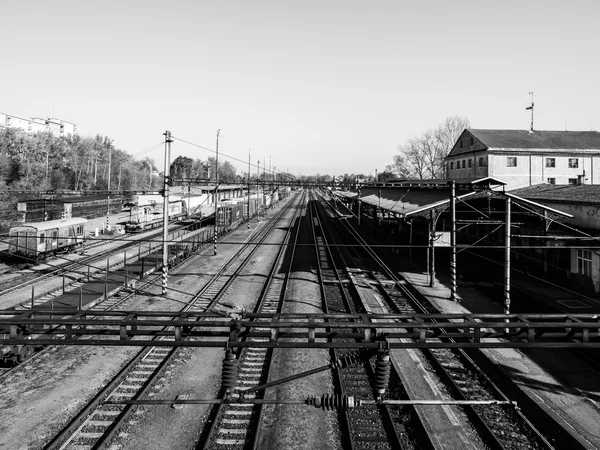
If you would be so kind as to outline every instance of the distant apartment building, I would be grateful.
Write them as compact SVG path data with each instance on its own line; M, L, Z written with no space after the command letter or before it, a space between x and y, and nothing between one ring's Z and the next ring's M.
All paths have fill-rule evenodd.
M55 118L24 118L0 112L0 128L13 128L28 133L49 132L55 135L61 136L71 134L75 134L77 131L76 124L71 122Z
M561 185L590 184L600 185L600 133L596 131L547 131L465 129L446 158L447 179L465 182L487 177L493 177L506 183L506 190L518 189L543 183Z

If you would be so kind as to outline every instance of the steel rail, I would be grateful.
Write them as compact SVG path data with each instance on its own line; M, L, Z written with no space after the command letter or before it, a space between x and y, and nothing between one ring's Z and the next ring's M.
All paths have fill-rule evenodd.
M262 423L262 405L226 404L219 404L212 413L209 427L202 432L204 438L200 439L197 449L244 447L249 446L256 448L259 428ZM238 379L235 387L228 387L229 392L223 388L219 396L225 398L240 398L245 394L241 388L242 382L246 390L249 385L260 385L269 377L272 358L272 350L259 351L247 349L243 349L235 356L238 362L237 373L248 372L243 381ZM279 311L287 289L287 280L289 276L289 271L284 277L283 283L274 283L276 271L281 265L286 245L284 245L289 239L292 229L291 225L287 230L269 271L257 300L255 311L261 311L265 309ZM276 228L277 220L270 220L269 232ZM264 393L252 394L250 398L263 398ZM299 213L296 207L294 215L290 221L292 223ZM228 420L227 415L242 417L239 419ZM285 212L291 209L291 205L278 216L283 217ZM300 206L304 204L304 194L299 201ZM254 368L260 367L258 374Z
M56 448L59 443L64 443L60 448L64 448L76 439L78 434L83 431L86 424L90 423L91 419L106 398L111 395L127 380L127 376L135 371L144 358L154 352L159 354L153 372L143 383L140 389L133 395L128 397L139 399L145 394L162 372L163 368L171 361L177 352L176 347L170 350L155 346L142 349L138 355L126 366L128 370L122 370L105 389L104 389L85 407L79 413L45 448L48 450ZM93 442L91 448L97 449L105 447L133 411L135 405L123 405L117 416L113 414L115 421L103 421L102 426L105 431L101 433L97 432L92 436ZM183 312L191 310L204 294L217 279L222 277L226 267L230 267L242 251L250 245L249 241L243 248L229 259L223 268L214 275L201 290L182 310ZM138 383L142 376L142 370L138 370L136 381Z
M539 444L551 449L564 447L565 445L569 448L585 448L585 445L560 424L547 415L544 410L526 395L521 395L520 399L527 402L527 410L531 412L528 418L519 408L514 413L520 418L520 424L530 432L539 440ZM355 236L357 241L373 258L382 270L394 283L398 290L408 297L413 305L426 314L430 309L425 304L419 301L414 293L407 287L409 283L405 280L401 281L377 254L370 247L358 232L346 221L342 221L346 229ZM509 399L508 395L503 392L497 384L493 382L474 360L473 356L480 360L488 361L487 367L495 366L478 350L472 349L472 355L468 355L465 349L457 348L463 359L475 370L488 380L490 385L497 395L504 399ZM498 439L491 441L500 448L505 448L504 444ZM546 436L540 432L540 428L551 432L552 436ZM502 378L507 379L505 374L500 375L496 367L496 376L498 380ZM547 421L554 421L554 426L550 428ZM493 431L486 425L484 432ZM550 441L559 443L557 448ZM481 415L473 408L474 414ZM481 417L481 421L485 423L485 418ZM510 441L505 445L510 446Z
M340 414L343 418L344 429L348 434L351 448L371 448L377 442L388 444L393 448L404 448L403 442L395 426L390 409L388 405L371 405L369 409L363 408L359 414L345 410ZM328 303L340 303L327 296L321 269L321 260L329 264L341 296L342 306L347 312L356 312L347 294L333 255L327 234L327 230L319 213L317 202L313 202L311 219L315 247L324 247L325 253L321 252L316 248L322 295L323 295L325 312L329 312ZM375 377L370 363L365 362L354 367L334 370L334 376L339 387L341 395L351 395L350 386L352 391L372 394L371 380ZM340 349L332 349L334 360L353 356ZM364 383L362 387L357 386L357 381L362 378ZM318 225L321 235L317 236L315 225ZM343 338L333 339L334 342L343 342ZM339 257L344 260L339 248ZM364 425L365 418L370 424ZM364 316L362 320L370 320Z
M78 279L67 274L74 273L83 277L87 275L76 270L82 267L90 267L94 263L139 245L141 241L155 236L159 236L161 232L157 232L153 230L148 236L144 236L137 240L128 241L124 244L115 248L108 249L104 252L94 255L90 255L79 261L68 261L60 265L49 272L40 274L36 273L29 278L0 292L0 297L10 293L30 286L52 277L60 275L64 275L74 280ZM108 244L117 239L108 239L98 243L98 247ZM177 224L175 230L171 230L170 232L178 231L181 226ZM112 266L120 265L120 261Z

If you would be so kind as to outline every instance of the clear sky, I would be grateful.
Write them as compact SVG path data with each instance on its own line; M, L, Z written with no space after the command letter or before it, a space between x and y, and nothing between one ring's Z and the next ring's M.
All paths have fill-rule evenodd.
M534 92L536 129L599 130L600 122L600 1L596 0L471 0L363 0L248 0L129 1L33 0L2 2L0 36L0 111L24 117L50 115L76 123L81 134L111 136L116 146L134 155L161 142L167 129L180 138L214 150L217 129L221 129L220 151L246 161L252 148L252 163L272 159L272 165L296 174L373 173L391 163L398 145L443 121L447 116L460 115L469 118L474 128L528 129L530 117L525 108L530 90ZM205 159L214 154L176 141L172 146L173 158L180 155ZM162 171L164 152L159 148L145 155L153 157ZM234 162L239 172L247 167Z

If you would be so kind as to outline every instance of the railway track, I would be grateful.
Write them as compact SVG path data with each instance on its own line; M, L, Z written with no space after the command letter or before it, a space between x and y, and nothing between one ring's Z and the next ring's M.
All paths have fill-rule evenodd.
M472 425L476 429L486 447L498 449L527 448L539 449L583 448L577 440L570 437L569 432L557 423L549 424L552 420L536 403L519 395L521 411L493 405L486 406L466 405L463 408ZM445 390L456 400L471 401L475 403L480 400L508 400L515 397L516 390L505 391L504 386L512 383L488 362L484 370L476 360L482 361L486 359L480 351L474 351L434 349L422 352L432 368L437 374ZM427 313L436 312L431 305L427 305L419 299L409 287L406 281L397 277L393 272L346 221L341 221L344 231L354 239L353 245L359 246L362 252L369 254L381 271L374 273L368 272L368 283L376 286L377 293L385 299L386 312L417 313ZM493 369L495 382L488 375ZM522 411L526 402L527 415Z
M348 448L357 449L389 449L404 448L404 442L394 426L394 419L390 408L386 405L366 405L357 410L349 410L341 411L341 427L345 436L344 440ZM316 202L312 201L310 207L312 228L320 285L323 301L323 313L357 313L354 302L346 288L350 280L338 267L327 234L324 222L320 217ZM372 398L377 388L374 384L374 375L369 354L341 349L333 349L332 354L333 361L341 361L343 367L334 370L334 381L339 390L339 396L352 396L358 398ZM346 340L337 338L332 342L343 342Z
M238 449L253 448L257 441L257 432L260 427L263 409L261 405L237 403L235 404L221 404L215 410L209 426L203 433L205 437L197 448L205 449ZM273 354L272 349L254 348L244 348L236 355L230 354L229 358L224 364L224 372L223 376L225 383L220 395L238 401L243 397L247 399L264 398L264 393L262 389L255 391L251 390L267 383ZM286 245L280 245L263 288L259 296L254 312L259 312L272 314L280 312L282 303L286 293L291 265L285 274L276 275L281 267ZM283 242L289 242L291 236L292 228L288 226ZM251 341L266 341L269 339L252 337ZM289 223L293 223L299 215L297 210ZM296 231L292 248L296 246L298 236ZM300 204L304 204L304 198L300 198Z
M91 449L102 448L113 439L118 431L135 410L135 406L128 404L122 404L123 401L140 399L147 395L154 387L160 384L159 380L165 369L171 364L178 353L177 349L166 349L162 347L143 348L134 359L87 405L79 413L67 426L46 445L45 449ZM277 220L273 220L269 227L264 227L251 241L247 241L240 251L231 258L226 263L184 307L182 311L202 309L210 315L216 316L214 312L223 307L219 302L234 283L236 276L252 259L260 244L276 226ZM284 215L285 209L279 214Z
M162 232L153 231L148 235L140 236L140 239L133 240L129 240L124 244L95 255L91 255L77 261L65 260L64 264L60 264L55 266L48 271L42 273L38 272L21 275L19 282L15 284L13 280L9 280L0 284L0 297L4 296L12 292L29 287L57 276L63 275L73 280L89 276L89 270L93 264L130 249L139 245L142 240L151 240L157 238L161 238ZM109 244L108 239L97 243L94 247L98 247ZM180 229L182 225L176 225L169 231L174 232ZM88 272L87 274L80 271L81 268L87 268ZM148 252L160 245L160 244L149 248ZM88 250L93 247L86 247L83 250Z

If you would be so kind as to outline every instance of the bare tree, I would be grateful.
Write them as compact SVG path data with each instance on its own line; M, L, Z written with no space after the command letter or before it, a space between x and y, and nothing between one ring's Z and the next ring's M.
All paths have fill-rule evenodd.
M468 119L460 116L448 117L444 122L434 129L426 131L419 136L410 140L404 144L398 146L399 154L393 156L395 173L402 173L412 178L425 179L436 179L445 178L445 158L464 129L470 126Z

